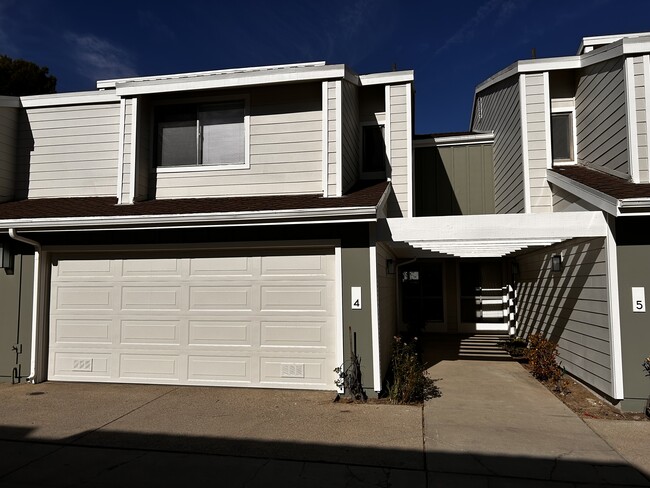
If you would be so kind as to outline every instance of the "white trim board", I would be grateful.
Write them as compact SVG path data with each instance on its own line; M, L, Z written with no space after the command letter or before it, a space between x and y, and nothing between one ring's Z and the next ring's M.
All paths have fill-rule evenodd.
M640 183L638 148L638 130L637 125L636 102L634 64L634 58L629 57L624 60L624 78L625 84L627 112L628 146L628 155L629 173L633 183Z
M624 399L623 366L620 315L619 300L618 271L616 243L611 229L608 225L606 240L607 265L608 293L608 307L610 326L610 353L612 377L612 390L611 394L614 399ZM607 217L608 224L614 220L611 215Z
M523 194L524 192L524 210L526 214L531 213L531 200L529 158L528 147L528 126L527 115L526 92L526 74L521 74L519 80L520 110L521 144L522 160Z

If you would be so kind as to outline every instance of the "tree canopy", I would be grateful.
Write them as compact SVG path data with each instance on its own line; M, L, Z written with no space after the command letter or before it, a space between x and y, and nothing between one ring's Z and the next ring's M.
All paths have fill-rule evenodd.
M21 59L13 59L5 55L0 55L0 95L16 96L31 95L54 93L56 90L56 77L50 74L48 68L39 66L37 64Z

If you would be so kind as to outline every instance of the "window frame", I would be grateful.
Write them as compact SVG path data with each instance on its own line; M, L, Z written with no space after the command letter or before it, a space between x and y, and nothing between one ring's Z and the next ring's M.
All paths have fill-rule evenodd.
M378 127L382 129L382 133L384 140L384 147L387 148L386 139L386 125L384 120L377 118L376 120L368 121L364 121L360 123L359 144L359 173L361 179L386 179L389 177L388 168L388 155L385 153L385 166L383 171L364 171L363 165L364 161L364 130L368 127Z
M577 136L575 110L575 102L573 98L555 99L551 100L551 110L549 123L551 140L550 147L551 154L550 157L553 166L572 165L576 164L577 160ZM571 139L572 159L556 159L553 153L553 142L552 138L553 128L553 115L560 115L563 114L568 114L570 117Z
M177 98L155 102L152 107L152 146L152 165L156 173L174 173L237 170L250 168L250 96L247 94L234 94L232 95L211 97L183 98ZM198 113L200 108L236 101L242 101L244 106L244 159L241 163L221 164L202 164L167 166L159 166L158 161L158 122L155 116L155 111L161 107L169 107L177 105L183 105L192 106L196 109L198 121Z

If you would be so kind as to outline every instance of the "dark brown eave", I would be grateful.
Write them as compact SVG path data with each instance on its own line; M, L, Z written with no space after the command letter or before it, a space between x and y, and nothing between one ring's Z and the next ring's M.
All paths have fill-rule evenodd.
M36 199L16 201L0 204L0 226L7 228L12 226L21 227L25 224L31 227L37 224L62 223L79 226L126 222L131 226L188 221L197 223L276 220L306 218L321 219L338 216L347 217L375 215L389 186L388 182L384 181L359 187L340 197L324 198L319 195L277 195L269 196L149 200L126 205L118 205L115 197L102 197Z
M581 165L570 165L572 166L555 167L549 171L557 173L619 200L646 198L650 198L650 184L646 183L636 183Z

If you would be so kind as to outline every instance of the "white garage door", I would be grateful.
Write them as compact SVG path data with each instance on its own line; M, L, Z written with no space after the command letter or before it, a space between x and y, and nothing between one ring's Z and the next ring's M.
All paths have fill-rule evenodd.
M136 258L60 257L52 263L50 315L49 380L177 384L195 384L320 389L332 389L336 364L334 297L334 258L332 254L313 254L308 251L290 254L175 258L166 257Z

